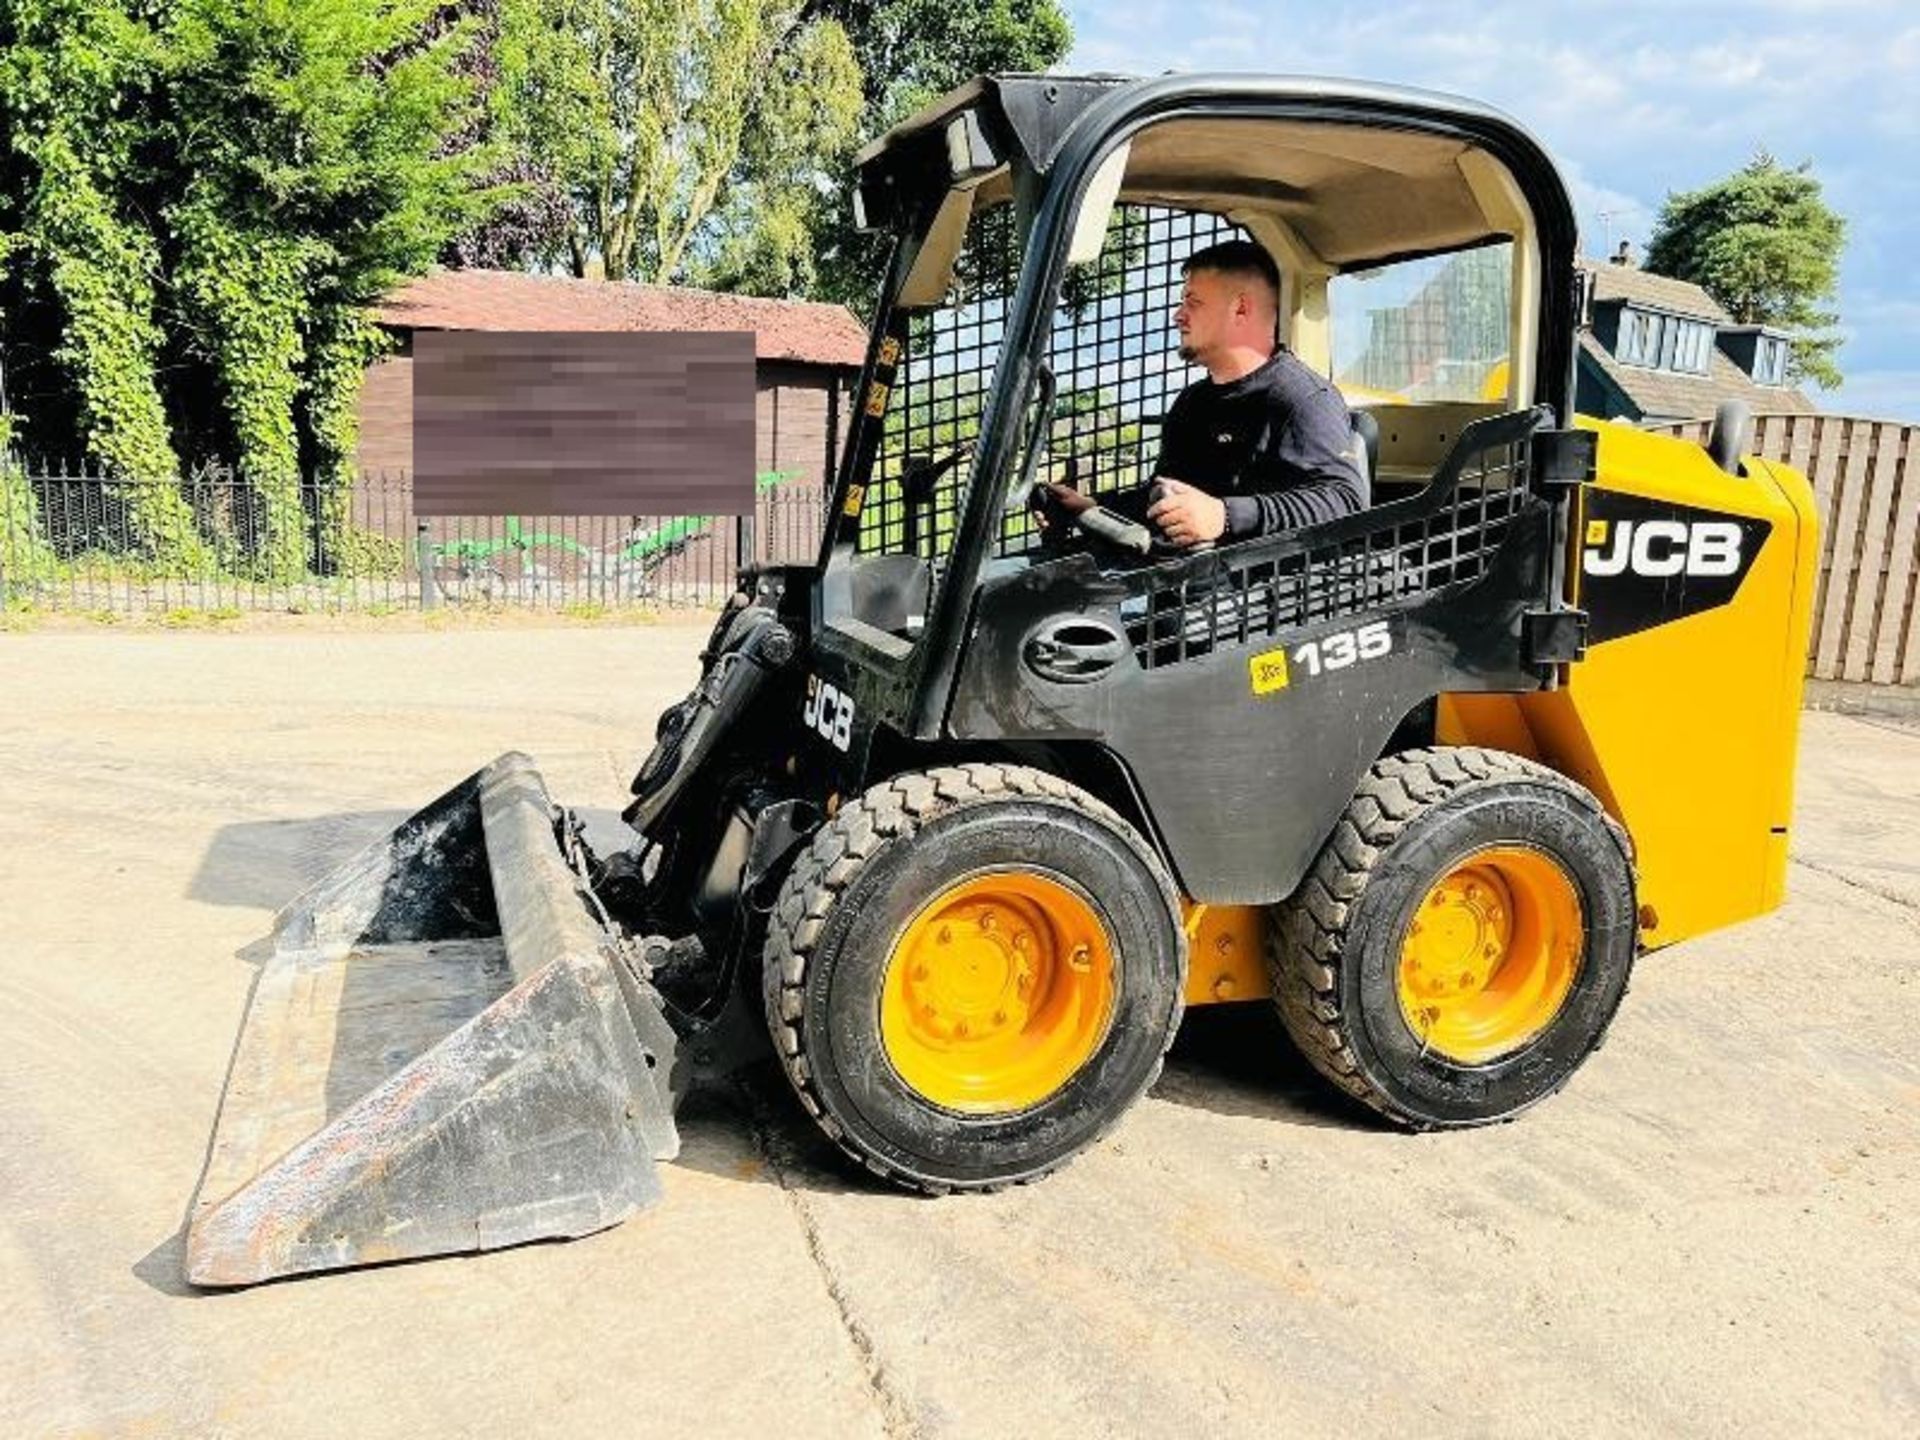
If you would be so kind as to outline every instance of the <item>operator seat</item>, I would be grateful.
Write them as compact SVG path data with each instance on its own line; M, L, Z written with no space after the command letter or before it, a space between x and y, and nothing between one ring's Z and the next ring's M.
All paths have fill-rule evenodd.
M1366 508L1373 503L1373 489L1377 470L1380 441L1380 429L1378 421L1370 411L1356 408L1349 411L1353 436L1351 446L1351 454L1359 470L1363 488L1362 507Z

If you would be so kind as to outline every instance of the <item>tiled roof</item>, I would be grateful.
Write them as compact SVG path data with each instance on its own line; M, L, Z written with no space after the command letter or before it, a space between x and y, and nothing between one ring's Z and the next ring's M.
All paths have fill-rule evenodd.
M1733 323L1729 314L1700 287L1694 283L1649 273L1636 267L1582 258L1575 263L1595 276L1594 298L1597 303L1618 300L1709 320L1722 325Z
M1716 348L1712 355L1709 375L1697 376L1622 364L1609 354L1590 332L1582 332L1579 341L1584 356L1601 370L1632 402L1644 420L1711 418L1720 403L1731 398L1745 400L1756 413L1813 413L1817 408L1799 391L1785 387L1760 386Z
M846 307L821 303L776 300L690 289L474 269L437 271L406 285L382 302L377 315L380 324L397 329L500 331L753 331L757 358L852 367L863 364L867 339L865 329Z

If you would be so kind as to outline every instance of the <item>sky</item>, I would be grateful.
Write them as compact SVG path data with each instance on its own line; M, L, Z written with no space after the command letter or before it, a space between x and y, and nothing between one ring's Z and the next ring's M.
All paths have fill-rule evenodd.
M1849 223L1838 299L1845 384L1836 392L1808 392L1824 410L1920 422L1920 4L1913 0L1536 0L1383 0L1372 4L1230 3L1222 0L1066 0L1077 42L1062 70L1137 73L1216 70L1344 76L1453 92L1493 104L1521 120L1552 151L1571 189L1585 252L1598 256L1625 238L1641 246L1667 193L1696 188L1735 170L1763 148L1791 165L1810 160L1830 203Z

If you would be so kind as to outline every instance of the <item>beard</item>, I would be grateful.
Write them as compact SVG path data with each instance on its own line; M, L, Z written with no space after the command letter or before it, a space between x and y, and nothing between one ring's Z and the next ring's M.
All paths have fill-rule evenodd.
M1179 344L1177 350L1180 359L1188 363L1192 363L1198 358L1198 352L1196 348L1190 341L1183 339Z

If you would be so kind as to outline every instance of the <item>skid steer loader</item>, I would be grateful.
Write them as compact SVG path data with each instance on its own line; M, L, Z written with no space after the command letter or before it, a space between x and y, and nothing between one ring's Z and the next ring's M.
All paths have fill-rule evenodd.
M1458 1128L1506 1118L1558 1090L1603 1039L1639 953L1764 912L1783 898L1797 716L1816 562L1813 500L1801 475L1744 455L1737 414L1703 447L1574 419L1571 393L1584 301L1567 192L1546 154L1515 122L1473 103L1424 93L1299 78L1011 76L975 81L878 140L858 160L856 216L893 247L817 564L747 568L712 633L696 689L663 716L625 814L635 839L596 852L524 756L505 756L451 790L284 911L244 1026L190 1228L187 1274L203 1286L593 1232L655 1202L687 1085L771 1047L812 1121L874 1175L934 1194L1036 1180L1095 1142L1153 1082L1186 1006L1271 998L1295 1043L1329 1081L1399 1125ZM1103 504L1043 531L1026 497L1046 481L1102 496L1151 484L1160 417L1189 380L1171 323L1187 255L1228 236L1264 245L1282 272L1281 339L1353 397L1371 507L1311 529L1180 551Z

